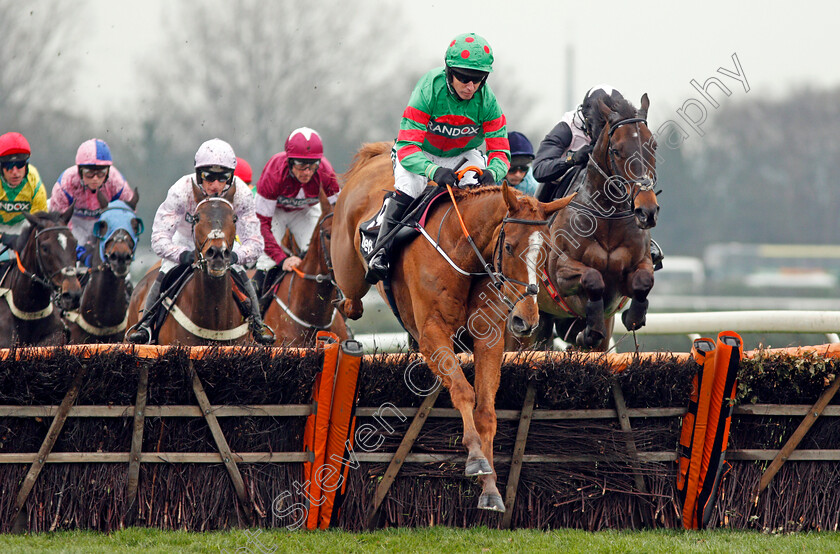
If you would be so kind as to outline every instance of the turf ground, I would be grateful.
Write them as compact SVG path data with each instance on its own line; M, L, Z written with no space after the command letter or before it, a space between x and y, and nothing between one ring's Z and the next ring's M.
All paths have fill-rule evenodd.
M343 553L390 552L437 552L454 553L541 552L626 553L730 552L737 553L762 552L840 552L840 534L834 532L778 534L764 534L756 532L715 531L711 532L657 531L632 532L536 531L530 530L502 531L477 528L466 530L448 528L384 530L367 533L240 530L229 532L194 533L132 528L107 535L93 532L64 532L20 536L0 535L0 553L113 553L132 552L179 554L197 552L259 554L294 552Z

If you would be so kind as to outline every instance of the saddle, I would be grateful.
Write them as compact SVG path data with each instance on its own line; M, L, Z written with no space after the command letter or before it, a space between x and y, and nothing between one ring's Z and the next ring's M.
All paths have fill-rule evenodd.
M424 190L409 206L399 228L391 239L392 245L390 250L393 258L393 253L416 238L420 234L418 229L425 226L431 207L443 197L447 195L447 190L436 185L428 185ZM369 259L373 252L381 221L380 216L380 211L374 217L361 223L359 227L360 239L360 252L365 259ZM405 328L397 309L391 286L390 277L382 280L383 289L388 300L388 304L401 326ZM390 264L393 260L388 260Z
M393 251L414 239L419 233L417 226L424 227L431 206L443 196L447 194L446 189L433 185L428 185L424 190L409 206L406 210L406 214L401 223L401 227L391 239ZM366 260L372 255L381 222L381 215L379 211L374 217L361 223L359 227L360 239L360 252Z

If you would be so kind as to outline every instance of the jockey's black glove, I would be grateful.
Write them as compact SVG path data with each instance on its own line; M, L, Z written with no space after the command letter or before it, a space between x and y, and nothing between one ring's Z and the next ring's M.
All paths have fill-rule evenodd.
M589 156L593 149L591 145L585 145L578 150L574 152L569 152L567 156L566 162L575 165L584 165L588 162Z
M455 173L452 169L444 167L438 167L435 171L433 178L433 180L437 185L442 187L448 185L452 186L456 185L457 181L457 177Z
M239 258L236 252L232 251L231 250L230 263L233 265L237 264L239 259Z
M496 182L494 175L489 169L484 169L481 175L478 180L479 185L494 185Z
M183 252L179 255L179 264L192 264L195 260L196 254L195 250L191 250Z

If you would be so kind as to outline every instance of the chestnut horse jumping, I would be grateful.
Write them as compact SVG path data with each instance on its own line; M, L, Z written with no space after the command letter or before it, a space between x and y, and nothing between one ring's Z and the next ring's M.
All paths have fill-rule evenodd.
M67 330L55 307L65 310L77 308L81 295L81 287L75 270L77 242L68 226L74 209L71 205L64 213L39 212L34 214L23 213L30 225L21 235L15 247L14 255L0 282L0 347L5 348L15 345L50 346L65 344L67 340Z
M329 250L333 224L333 209L322 190L320 196L321 216L314 230L300 266L291 272L283 274L279 281L273 288L272 300L264 315L264 321L275 333L277 338L276 345L292 347L314 347L317 330L329 330L337 335L341 341L348 339L349 335L343 318L336 309L333 301L337 292L333 275L332 261Z
M195 212L191 217L197 260L180 293L173 303L163 292L160 298L167 313L158 333L158 344L176 344L191 346L212 344L221 345L250 344L251 340L249 329L233 296L234 292L230 271L232 250L236 234L234 211L232 202L236 189L232 186L224 197L207 197L203 191L194 184L193 192L197 205ZM129 330L137 322L145 302L145 297L159 270L153 267L143 278L135 289L129 305ZM164 283L164 290L171 285Z
M541 340L550 340L552 324L557 317L558 335L568 338L583 347L603 351L607 349L612 333L614 316L627 298L631 299L630 307L621 316L627 329L634 330L644 326L648 303L647 297L654 284L653 266L650 254L650 228L655 227L659 209L655 190L655 141L646 123L649 101L644 93L638 112L626 99L616 105L599 101L598 108L606 122L592 151L583 182L570 190L578 194L568 209L557 215L551 226L552 243L539 297L540 308L545 314L540 330Z
M478 508L500 511L506 510L497 486L493 460L493 442L496 430L495 397L499 384L505 329L517 335L527 335L537 326L539 315L536 301L538 264L541 258L543 234L548 231L546 218L570 202L568 197L544 205L505 186L453 191L460 216L449 201L436 203L430 210L425 224L432 234L412 241L394 256L391 265L391 285L397 309L404 325L415 340L429 368L449 391L454 407L460 411L463 424L463 443L468 453L465 475L480 476L482 487ZM364 279L366 265L359 251L359 225L376 214L387 190L393 190L394 184L390 155L391 143L365 144L355 157L336 204L331 249L336 281L346 298L339 308L352 320L362 316L362 299L370 286ZM453 351L453 338L468 329L474 341L475 389L468 382ZM464 234L468 230L479 256Z

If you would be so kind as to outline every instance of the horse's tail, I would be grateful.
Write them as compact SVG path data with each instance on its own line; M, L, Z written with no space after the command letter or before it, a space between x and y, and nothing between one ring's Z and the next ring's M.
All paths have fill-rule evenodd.
M389 154L394 143L382 141L384 142L364 143L354 157L350 167L343 177L344 182L347 182L366 165L372 159L378 156Z

